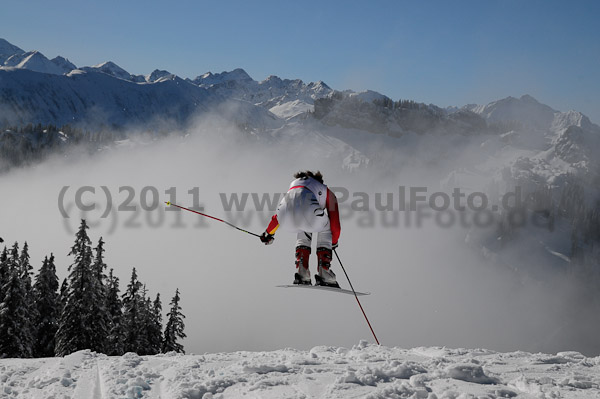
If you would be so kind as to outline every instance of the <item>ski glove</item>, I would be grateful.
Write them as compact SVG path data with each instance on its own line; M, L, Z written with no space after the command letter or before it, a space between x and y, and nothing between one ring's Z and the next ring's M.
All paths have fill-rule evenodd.
M339 244L340 243L334 243L336 244L332 244L332 250L334 250L338 248Z
M274 235L268 234L265 230L260 237L261 242L265 244L265 245L269 245L273 243L274 239Z

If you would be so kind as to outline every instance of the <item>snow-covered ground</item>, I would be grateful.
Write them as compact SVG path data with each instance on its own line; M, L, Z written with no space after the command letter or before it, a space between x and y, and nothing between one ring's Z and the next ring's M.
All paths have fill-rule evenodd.
M521 398L600 398L600 357L587 358L576 352L564 352L552 355L521 352L501 353L479 349L416 348L408 349L381 347L362 341L351 349L321 346L305 351L286 349L269 352L242 352L187 355L170 354L153 356L139 356L131 352L121 357L109 357L87 351L80 351L64 358L28 359L0 359L0 398L64 398L87 399L114 398L314 398Z

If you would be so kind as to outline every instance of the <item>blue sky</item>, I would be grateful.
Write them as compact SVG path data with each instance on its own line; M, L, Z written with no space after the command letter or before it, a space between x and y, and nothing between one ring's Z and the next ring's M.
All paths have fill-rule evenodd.
M363 1L261 1L176 1L172 2L142 1L11 1L3 1L0 15L1 37L26 50L38 49L49 57L63 55L79 66L112 60L132 73L145 74L157 68L191 78L207 71L217 72L242 67L255 79L261 80L271 74L308 81L322 80L335 89L376 90L396 99L412 99L442 106L484 103L511 95L518 96L527 93L558 110L576 109L583 112L598 124L600 119L600 1Z

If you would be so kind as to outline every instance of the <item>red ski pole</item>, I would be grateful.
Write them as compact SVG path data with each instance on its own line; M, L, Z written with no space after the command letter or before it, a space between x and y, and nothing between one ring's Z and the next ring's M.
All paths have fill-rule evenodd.
M197 211L181 206L175 204L169 201L165 202L167 205L174 206L181 209L206 217L213 219L226 224L238 230L257 237L260 237L260 235L250 232L234 225L226 221L210 215Z
M365 319L368 325L377 344L380 345L379 341L374 331L360 302L347 273L337 253L336 249L334 249L334 252L346 277L353 292L356 300Z

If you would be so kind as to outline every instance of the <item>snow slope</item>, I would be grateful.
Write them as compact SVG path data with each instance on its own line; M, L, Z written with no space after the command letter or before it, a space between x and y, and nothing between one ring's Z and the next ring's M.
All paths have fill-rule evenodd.
M564 352L553 355L519 352L501 353L480 349L415 348L411 349L380 347L362 341L351 349L321 346L305 351L286 349L269 352L241 352L194 355L169 354L153 356L139 356L131 352L121 357L109 357L88 351L81 351L62 358L0 360L0 398L62 398L85 399L118 398L204 399L213 398L366 398L374 399L401 398L586 398L600 397L600 357L587 358L576 352Z

